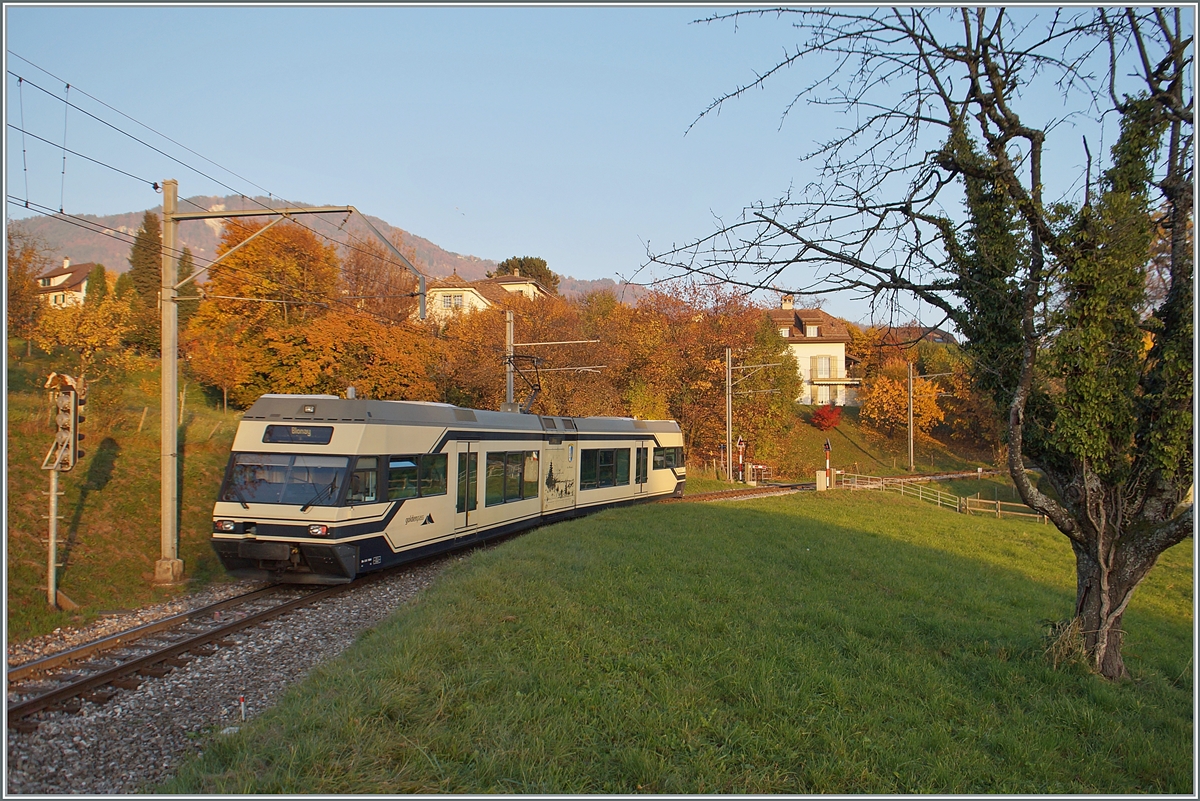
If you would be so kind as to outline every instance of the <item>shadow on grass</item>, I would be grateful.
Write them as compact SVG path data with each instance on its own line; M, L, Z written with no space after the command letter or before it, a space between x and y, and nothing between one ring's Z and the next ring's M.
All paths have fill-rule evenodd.
M112 479L115 464L121 453L121 445L111 437L107 437L100 442L90 462L68 526L67 535L61 557L61 570L64 574L69 567L71 555L78 541L80 525L90 493L102 491Z

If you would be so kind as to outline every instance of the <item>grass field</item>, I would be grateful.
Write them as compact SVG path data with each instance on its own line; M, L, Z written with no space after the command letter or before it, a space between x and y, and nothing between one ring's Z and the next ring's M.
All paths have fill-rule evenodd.
M1047 526L964 516L888 494L824 492L722 504L674 504L613 511L532 532L457 562L423 595L286 694L281 703L231 736L214 736L205 753L159 791L177 793L1006 793L1193 793L1193 543L1169 550L1136 595L1125 618L1130 681L1109 684L1075 662L1052 668L1044 654L1046 625L1069 615L1073 601L1073 560L1065 539Z
M60 474L58 589L81 607L73 612L51 610L46 600L47 558L48 473L40 468L53 437L48 397L42 386L53 365L46 358L9 362L7 424L7 568L6 583L9 641L49 632L58 626L83 624L102 612L139 607L225 577L209 545L212 507L240 415L213 409L193 384L188 389L181 422L180 551L189 584L165 589L152 584L154 565L160 554L160 427L157 372L125 376L119 385L99 381L91 387L83 425L85 458L72 471Z

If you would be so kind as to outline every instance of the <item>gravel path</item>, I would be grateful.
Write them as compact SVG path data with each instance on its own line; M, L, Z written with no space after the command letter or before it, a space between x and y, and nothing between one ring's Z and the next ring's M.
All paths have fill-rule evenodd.
M410 567L371 585L240 632L210 656L197 658L160 679L149 678L135 691L121 691L103 706L85 701L79 714L39 713L40 728L31 734L7 730L7 794L104 794L145 792L173 775L175 768L186 758L202 751L206 741L242 725L239 697L244 697L247 720L268 708L290 683L301 680L313 667L338 655L361 633L416 596L450 560L452 556ZM143 623L245 592L259 585L236 583L95 624L83 630L57 632L8 649L11 666Z

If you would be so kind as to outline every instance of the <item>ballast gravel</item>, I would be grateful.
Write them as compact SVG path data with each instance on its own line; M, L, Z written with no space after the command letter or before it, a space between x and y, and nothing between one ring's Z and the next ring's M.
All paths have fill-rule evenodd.
M211 655L198 657L161 678L146 678L137 690L121 690L104 705L84 701L79 713L41 712L33 718L40 723L36 731L24 733L8 727L6 794L122 794L146 792L171 777L185 759L199 753L212 738L228 735L243 725L243 706L246 721L270 707L285 688L303 679L316 665L336 657L364 631L416 596L454 556L404 568L379 581L237 633ZM86 629L61 631L8 648L9 667L262 586L244 582L224 586L151 608L102 620Z

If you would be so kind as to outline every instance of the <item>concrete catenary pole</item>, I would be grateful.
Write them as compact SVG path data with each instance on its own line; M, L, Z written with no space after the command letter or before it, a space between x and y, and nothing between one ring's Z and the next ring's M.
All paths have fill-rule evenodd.
M178 344L176 290L177 272L176 235L178 223L176 219L178 185L176 179L163 180L162 274L160 288L161 330L161 505L161 555L155 566L155 584L170 584L179 582L183 578L184 566L178 555L178 496L177 487L178 465Z
M514 314L512 310L506 310L505 314L506 330L506 400L505 411L511 411L514 404L514 365L513 361L514 355Z
M908 363L908 471L912 473L915 469L914 457L913 406L913 366L911 362Z
M726 361L726 473L728 482L733 483L732 464L732 378L731 348L725 348Z

